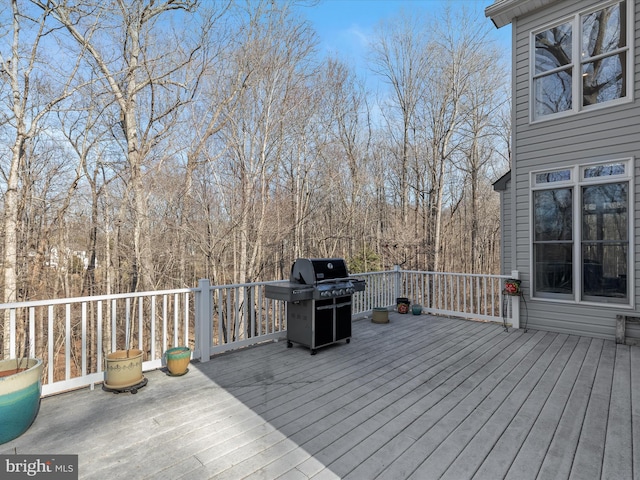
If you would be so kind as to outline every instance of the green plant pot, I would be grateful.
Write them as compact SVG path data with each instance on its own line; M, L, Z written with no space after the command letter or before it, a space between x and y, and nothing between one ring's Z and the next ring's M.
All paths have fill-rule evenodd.
M0 361L0 417L1 421L0 434L0 444L8 442L22 435L31 425L35 419L39 410L41 393L43 364L41 359L12 359Z
M169 349L165 352L165 355L167 367L171 375L178 376L183 375L187 373L191 355L191 350L185 346L183 347L177 347Z
M421 315L422 313L422 305L416 304L415 304L411 307L413 315Z

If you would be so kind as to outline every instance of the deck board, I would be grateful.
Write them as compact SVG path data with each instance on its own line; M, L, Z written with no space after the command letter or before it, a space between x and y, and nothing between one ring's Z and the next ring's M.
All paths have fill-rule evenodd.
M589 401L583 422L582 428L569 479L576 480L592 477L600 478L602 470L602 462L607 431L611 393L611 388L615 359L615 346L611 344L605 344L600 357L594 382L589 397Z
M503 455L506 469L497 472L496 468L503 466L493 454L489 456L479 473L483 474L493 471L498 478L504 477L514 479L527 478L535 478L540 471L547 456L557 454L556 447L562 452L561 459L567 457L572 458L574 452L563 449L568 435L560 445L552 443L555 435L565 414L570 417L576 412L570 400L590 349L591 340L583 337L578 342L552 390L548 395L537 398L533 408L539 405L540 409L525 428L521 429L521 435L526 435L526 438L512 439L510 443L504 443L505 438L501 438L498 452L505 452L509 451L509 455ZM540 476L545 479L555 475L555 471L548 471ZM577 435L572 442L577 444ZM567 405L572 407L567 411Z
M150 382L135 395L86 389L44 398L37 421L25 435L0 447L0 453L78 454L81 479L283 479L457 479L598 478L640 479L640 348L618 345L613 342L547 332L514 330L507 332L499 325L441 317L392 314L390 324L375 324L365 319L354 322L352 342L323 348L313 357L306 348L277 342L218 355L206 363L193 362L185 377L169 377L159 370L145 373Z

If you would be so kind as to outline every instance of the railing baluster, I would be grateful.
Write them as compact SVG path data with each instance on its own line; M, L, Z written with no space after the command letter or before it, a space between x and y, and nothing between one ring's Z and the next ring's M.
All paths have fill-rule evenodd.
M163 346L162 351L165 352L168 348L168 344L167 340L168 334L168 320L167 316L168 304L168 299L166 294L162 296L162 303L163 307L162 316L162 330Z
M31 307L29 310L29 358L36 358L35 349L35 307Z
M102 323L103 319L102 310L102 301L97 301L97 331L96 348L97 354L96 371L98 372L102 371L103 351L102 353L103 345L103 334Z
M183 332L184 345L189 347L189 297L188 293L183 293L184 301L184 312L183 317L184 321Z
M150 301L150 350L151 360L156 358L156 305L156 296L151 296ZM160 353L164 354L164 351Z
M174 326L173 324L174 332L174 341L173 346L176 347L180 345L179 342L179 301L177 292L174 296L173 306L174 314Z
M81 308L81 366L82 376L87 376L87 303L82 301Z
M140 297L138 304L138 348L144 352L144 322L143 307L144 297Z
M111 352L116 351L117 347L116 345L117 343L117 300L113 299L111 303L111 322L112 326L111 331Z
M223 297L223 290L219 288L218 293L218 345L223 345L225 342L223 325L223 321L226 322L225 316L223 312L223 304L224 306ZM226 326L225 322L224 326Z
M9 312L10 334L10 345L9 349L10 353L10 358L17 358L16 347L17 341L16 337L17 333L16 324L16 310L12 308Z
M71 304L67 303L65 310L65 380L69 380L71 377Z
M259 336L263 334L262 317L262 288L257 287L253 287L256 293L257 299L255 303L255 309L252 304L252 310L257 317L255 321L257 325L257 335Z
M48 330L47 334L48 342L48 383L50 384L54 382L54 370L55 366L54 349L55 340L54 325L54 306L49 304L48 309Z

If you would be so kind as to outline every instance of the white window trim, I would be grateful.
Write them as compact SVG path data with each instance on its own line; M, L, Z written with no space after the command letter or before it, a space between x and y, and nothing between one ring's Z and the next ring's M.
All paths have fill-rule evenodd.
M635 197L634 175L635 171L635 157L626 157L602 161L586 163L559 168L531 171L529 181L529 253L530 295L532 300L570 304L575 304L617 309L631 309L635 308ZM582 198L581 187L587 185L612 183L616 181L627 181L629 186L628 191L628 231L629 237L627 265L627 282L628 298L626 303L586 300L582 299L583 270L581 257L582 240ZM534 231L533 192L572 186L573 190L573 228L572 232L573 254L573 277L574 287L573 298L559 298L552 294L540 296L535 294ZM613 164L616 163L625 164L625 173L621 174L585 179L581 178L582 171L588 167ZM571 170L571 179L567 181L561 181L536 184L536 175L549 172Z
M635 88L634 84L635 58L634 48L635 44L635 20L634 16L636 0L627 0L627 93L626 97L582 107L582 99L580 50L582 35L581 16L618 4L622 0L610 0L581 11L569 16L565 16L562 20L552 22L529 32L529 123L533 124L575 115L580 113L602 109L633 102ZM546 115L536 118L535 111L534 79L535 75L535 36L539 33L565 23L570 23L572 27L572 60L571 67L576 74L572 74L572 108L568 110ZM566 68L559 68L554 70L563 70Z

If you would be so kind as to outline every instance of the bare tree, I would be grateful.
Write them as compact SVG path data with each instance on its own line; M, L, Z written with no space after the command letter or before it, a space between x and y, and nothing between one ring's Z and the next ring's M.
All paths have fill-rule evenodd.
M221 189L234 189L227 196L233 203L227 208L233 222L234 256L233 264L237 266L237 282L253 281L259 273L264 253L265 227L270 218L270 201L273 185L279 173L278 169L289 138L288 122L290 118L304 111L309 105L309 97L305 82L310 66L310 58L315 42L308 25L293 16L290 5L265 2L248 2L246 36L238 60L246 63L242 70L252 73L246 84L233 115L228 115L229 120L221 132L228 150L221 160L220 170L226 172Z
M148 209L149 179L145 172L153 166L149 164L151 151L163 142L178 118L181 108L191 99L198 76L188 74L201 48L200 37L194 40L184 35L173 35L161 20L171 12L184 12L183 20L188 19L198 3L194 0L174 0L156 1L120 0L112 2L37 1L36 4L45 11L49 11L81 47L87 59L101 74L105 86L111 93L120 115L119 125L126 143L125 155L128 165L130 191L132 195L134 258L132 266L130 290L155 288L156 283L151 245L151 229Z
M323 92L320 107L322 130L320 134L326 136L326 145L314 142L322 147L319 152L322 158L321 164L326 166L320 171L330 171L335 175L331 183L331 193L334 199L333 203L341 207L336 224L340 226L340 234L345 237L348 256L352 256L356 249L356 243L360 243L358 251L365 249L367 245L368 221L373 216L368 213L366 190L368 183L366 178L369 160L369 153L372 134L370 112L364 85L358 78L355 72L344 63L328 58L320 72L323 79L318 88Z
M472 55L468 55L466 68L470 71L468 86L462 97L461 120L458 137L459 147L452 157L455 166L464 173L463 183L467 188L461 189L462 195L470 195L467 205L470 209L470 225L466 225L466 230L470 236L470 272L477 273L486 266L482 264L482 253L479 248L480 220L481 211L480 198L482 187L491 172L489 168L499 162L500 136L500 124L505 113L507 76L506 71L501 65L500 54L490 43L487 30L479 27L472 40L477 47Z
M379 26L375 40L371 44L370 66L373 71L384 78L392 88L393 100L384 106L398 112L399 122L399 178L400 214L403 224L408 224L409 216L409 165L412 146L411 127L415 122L416 110L427 85L426 76L430 66L430 46L423 19L418 15L405 12L396 18ZM395 115L387 116L393 125Z
M26 6L18 0L11 0L11 21L6 23L12 27L6 34L10 39L11 51L7 57L0 53L0 73L4 84L8 86L7 95L2 96L5 102L3 128L10 139L10 163L3 173L5 181L3 225L4 229L3 258L3 300L7 303L18 301L18 233L21 228L19 214L19 203L21 180L29 148L29 144L41 131L46 116L61 102L72 94L74 90L73 82L79 63L71 66L66 65L66 74L61 69L56 71L58 79L56 83L42 72L58 69L58 65L51 62L45 65L42 56L44 38L52 32L46 24L51 11L44 9L40 17L25 13ZM3 350L5 355L9 355L9 334L10 324L8 316L4 319L3 332Z

